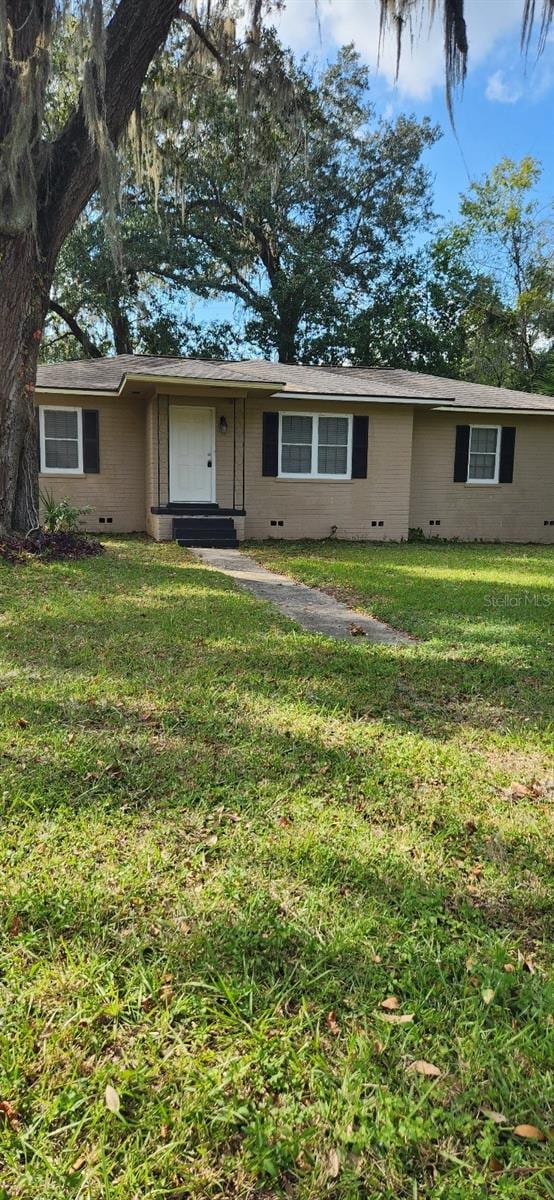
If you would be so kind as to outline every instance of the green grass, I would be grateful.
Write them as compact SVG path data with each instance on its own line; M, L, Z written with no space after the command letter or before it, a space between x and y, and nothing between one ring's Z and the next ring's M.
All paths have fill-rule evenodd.
M554 553L536 548L269 546L255 553L302 578L338 588L379 616L416 633L421 640L400 648L331 642L305 634L176 548L114 540L100 561L0 568L0 752L2 823L0 854L0 1100L12 1103L17 1120L0 1119L0 1197L4 1200L145 1200L153 1197L318 1200L554 1198L551 1143L519 1139L511 1128L525 1122L547 1131L552 1125L552 993L548 991L549 944L552 932L553 606L490 601L536 594L554 605ZM380 1002L394 994L413 1021L387 1023ZM405 1069L419 1058L437 1065L442 1075L426 1078ZM106 1084L120 1095L119 1114L105 1105ZM495 1125L480 1108L500 1110L507 1122Z

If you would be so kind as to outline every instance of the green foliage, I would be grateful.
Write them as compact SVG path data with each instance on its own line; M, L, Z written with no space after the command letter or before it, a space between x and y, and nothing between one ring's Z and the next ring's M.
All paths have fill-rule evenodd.
M54 293L59 315L52 315L41 355L47 360L91 352L128 352L206 357L250 357L257 354L305 362L362 364L404 368L529 390L552 392L554 319L552 231L535 193L541 166L529 156L518 164L505 159L461 198L459 222L438 234L432 221L429 180L421 155L438 137L431 125L401 115L395 122L378 122L368 96L368 75L351 46L343 49L333 64L315 77L282 48L273 32L265 32L252 62L238 56L236 75L224 88L210 60L200 65L196 81L180 81L182 47L177 36L152 68L152 85L142 118L150 139L160 120L165 148L153 203L152 192L132 184L132 151L122 201L120 237L123 271L116 271L102 215L92 206L62 250ZM169 137L170 97L179 86L186 88L188 117L178 139ZM198 317L198 303L234 300L235 320L205 322ZM80 343L64 327L63 312L75 320ZM430 228L431 239L421 246L421 231Z
M189 168L186 207L188 233L201 251L190 286L203 297L236 296L246 312L245 337L267 355L286 361L308 361L318 357L321 337L332 340L333 329L358 308L367 291L383 286L406 239L410 241L415 223L423 229L430 217L429 178L420 156L439 136L431 124L402 116L394 122L377 121L368 94L368 73L351 46L343 49L334 64L313 81L304 66L293 63L273 37L267 36L258 68L268 90L276 70L291 74L297 108L292 116L269 109L253 127L243 122L234 98L214 94L206 138L187 157Z
M531 390L541 390L548 375L554 329L553 225L535 192L542 169L538 161L528 156L516 163L505 157L483 180L473 183L460 202L460 221L451 234L452 243L460 257L479 271L493 272L496 292L494 302L481 300L474 309L468 356L463 368L471 379Z
M442 235L416 254L398 259L385 291L378 290L371 303L345 322L332 348L332 360L394 368L410 369L450 377L463 376L475 311L485 304L494 305L496 301L493 281L485 276L477 276L458 255L449 238ZM324 361L329 357L322 337L321 356Z
M250 72L255 74L257 100L254 112L240 87L222 88L213 71L206 71L189 97L189 119L178 141L167 142L155 207L146 194L129 186L123 207L121 242L125 273L116 275L101 216L92 211L70 239L60 259L55 296L88 330L96 328L121 352L142 348L150 330L161 323L189 325L188 308L191 294L203 299L232 298L238 302L244 327L243 341L269 356L307 361L319 354L319 345L359 307L368 291L382 289L405 242L430 219L429 178L420 156L439 136L431 124L402 116L394 122L378 122L367 96L368 73L351 47L343 50L335 63L315 79L280 46L273 33L265 33ZM172 51L157 66L156 82L168 94L178 87L181 59ZM183 197L179 205L174 198L176 178ZM178 339L179 350L192 339ZM44 354L50 357L51 336ZM276 87L283 102L276 104Z
M116 539L94 561L0 567L4 597L0 705L2 839L0 845L2 1026L0 1032L0 1097L14 1107L14 1127L2 1111L0 1191L34 1200L207 1198L441 1200L546 1200L550 1193L551 1144L518 1138L512 1131L519 1122L552 1127L551 948L553 662L545 628L554 598L553 548L319 544L265 546L263 556L304 578L349 592L356 604L418 635L413 644L394 648L310 636L171 545ZM391 994L414 1020L399 1026L380 1005ZM437 1065L441 1077L426 1079L405 1069L418 1058ZM482 1108L504 1114L500 1126Z
M61 532L74 533L79 531L82 523L81 518L95 510L89 505L80 507L73 504L67 496L57 500L51 492L41 491L39 496L42 512L43 526L51 533L57 533Z

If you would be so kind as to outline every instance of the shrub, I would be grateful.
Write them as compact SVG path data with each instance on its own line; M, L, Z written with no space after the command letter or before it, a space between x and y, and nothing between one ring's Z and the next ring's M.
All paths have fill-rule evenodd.
M70 533L79 532L82 517L93 511L91 506L80 507L71 503L70 499L66 497L56 500L52 493L46 492L40 492L40 500L44 514L43 524L48 532L53 533L65 532Z

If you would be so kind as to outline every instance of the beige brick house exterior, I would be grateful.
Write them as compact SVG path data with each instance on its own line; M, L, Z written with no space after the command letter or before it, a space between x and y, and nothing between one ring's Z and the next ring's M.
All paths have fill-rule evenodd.
M95 509L86 519L87 529L98 532L146 532L156 539L202 535L223 521L235 538L327 538L401 540L415 527L428 536L491 541L554 542L554 399L400 371L356 368L310 368L259 361L230 363L124 356L40 367L37 389L41 463L41 488Z

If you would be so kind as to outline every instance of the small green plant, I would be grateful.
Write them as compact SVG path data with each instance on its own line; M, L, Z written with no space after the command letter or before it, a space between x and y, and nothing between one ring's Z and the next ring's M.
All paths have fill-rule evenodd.
M80 507L73 504L67 496L57 500L51 492L40 492L40 500L43 510L43 525L50 533L65 532L71 533L80 532L81 518L94 510L91 505Z

